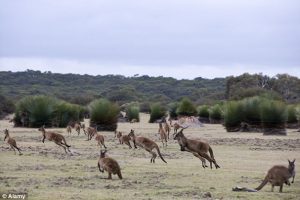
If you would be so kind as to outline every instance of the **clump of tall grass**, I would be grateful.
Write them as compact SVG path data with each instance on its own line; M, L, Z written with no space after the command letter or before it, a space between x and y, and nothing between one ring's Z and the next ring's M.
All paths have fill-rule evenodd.
M15 126L35 127L39 127L43 125L50 127L64 127L71 121L78 121L82 120L80 113L83 108L79 105L71 104L55 98L47 96L40 95L38 96L29 96L25 97L19 101L16 105L15 116L14 118Z
M209 119L211 123L220 123L223 118L223 110L221 105L219 104L215 104L215 105L209 108Z
M287 108L287 123L297 123L298 119L297 121L296 111L296 107L298 106L294 105L288 105Z
M119 112L120 110L118 105L110 102L109 100L105 99L98 99L93 101L89 104L90 118L90 126L94 126L97 127L97 130L101 130L114 131L117 129L117 123Z
M242 122L243 122L245 113L243 111L243 105L241 101L229 101L231 102L227 102L224 108L224 126L225 126L227 131L230 132L234 131L238 131L240 127Z
M261 123L261 110L260 105L262 101L262 98L257 96L256 97L252 97L242 100L242 108L241 112L243 112L244 119L243 120L250 125L254 125L260 127Z
M264 134L286 134L285 129L285 124L287 120L287 111L285 103L280 101L264 99L261 103L261 119L264 130Z
M182 116L193 116L197 115L197 111L195 106L192 101L187 98L183 98L180 102L176 111L177 115Z
M152 123L153 123L157 120L159 120L163 118L163 116L164 118L166 114L166 110L160 103L156 103L152 105L151 108L150 118L149 122Z
M169 104L168 103L169 117L172 119L177 119L178 115L177 115L176 111L179 105L179 103L177 102L173 102Z
M134 119L136 119L138 123L140 120L139 114L140 110L139 106L135 105L130 105L126 108L125 112L126 110L126 115L128 120L131 121Z

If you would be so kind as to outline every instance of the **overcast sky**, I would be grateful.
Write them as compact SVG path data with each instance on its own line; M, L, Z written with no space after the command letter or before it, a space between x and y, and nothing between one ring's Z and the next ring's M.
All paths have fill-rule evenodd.
M272 76L278 73L287 73L300 77L300 0L169 0L56 0L0 0L0 71L23 71L27 69L65 73L73 73L97 75L112 74L120 74L131 77L135 74L157 76L159 75L190 79L201 76L206 78L223 77L230 75L239 75L245 72L254 73L260 72Z

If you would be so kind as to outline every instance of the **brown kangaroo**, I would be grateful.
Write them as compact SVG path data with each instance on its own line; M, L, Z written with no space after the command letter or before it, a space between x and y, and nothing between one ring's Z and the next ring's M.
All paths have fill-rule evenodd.
M176 122L175 121L174 125L170 125L174 128L174 134L178 132L176 131L180 128L185 128L183 127Z
M117 174L120 180L121 178L122 180L122 176L121 172L120 167L117 161L112 158L106 157L105 156L106 150L104 151L101 150L100 153L100 157L98 163L98 165L99 171L103 173L104 171L104 170L108 172L108 179L112 179L112 174Z
M81 124L79 123L75 123L74 127L75 131L79 134L78 135L80 134Z
M293 177L292 183L294 183L295 171L295 159L292 161L288 160L289 164L289 166L287 167L280 165L276 165L274 166L270 169L269 170L265 178L261 184L256 188L256 190L260 190L269 182L270 182L272 186L271 190L273 193L274 189L274 186L280 186L279 192L282 192L283 186L284 183L288 185L290 185L289 178Z
M128 135L128 136L132 137L135 149L138 146L144 149L153 155L150 161L151 163L155 163L155 159L157 156L157 154L152 150L155 149L156 149L159 156L162 160L163 162L167 163L162 156L159 149L158 145L153 141L145 137L136 137L134 133L134 129L133 131L132 129Z
M71 146L67 144L65 139L63 135L56 133L52 132L48 132L46 131L44 126L42 126L42 127L38 129L38 130L42 132L43 136L42 142L44 143L45 139L50 140L48 141L52 141L56 144L64 148L64 149L67 154L67 149L70 153L69 147L71 147Z
M118 131L119 132L115 131L115 138L116 136L119 140L120 145L121 144L125 144L124 143L129 146L130 150L132 147L130 143L130 139L131 140L130 136L126 135L122 135L122 132Z
M163 127L161 121L159 124L159 130L158 130L162 144L164 145L162 146L167 146L167 133L166 133L164 128Z
M107 148L104 143L104 136L97 133L96 134L95 140L99 143L97 144L101 147L99 148L102 148L102 144L106 150L106 148Z
M169 125L166 121L164 124L164 129L167 134L169 140L170 129L171 130Z
M72 128L69 124L67 127L67 132L69 136L72 132Z
M174 134L174 140L178 140L179 145L180 143L181 151L188 151L192 153L193 153L193 155L199 158L202 162L202 166L205 167L206 167L205 161L204 159L208 160L210 163L210 167L212 170L212 164L213 162L216 168L220 168L220 167L215 160L214 157L213 151L209 144L203 141L189 139L184 136L183 131L186 128L182 128L178 133ZM207 153L208 151L210 154L209 156Z
M131 120L130 123L134 123L138 122L138 120L134 118L134 119Z
M96 136L97 132L96 128L92 127L88 127L86 131L84 128L85 135L86 134L88 137L87 141L92 139L95 134Z
M16 153L15 149L17 149L19 153L19 155L22 155L21 150L18 146L17 148L17 145L15 139L11 138L9 135L9 130L7 129L4 130L5 137L4 138L4 142L7 138L7 142L14 151L15 155Z

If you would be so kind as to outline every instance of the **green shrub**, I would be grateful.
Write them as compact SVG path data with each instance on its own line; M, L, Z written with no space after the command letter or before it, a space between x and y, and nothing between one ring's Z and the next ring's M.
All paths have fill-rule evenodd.
M217 104L215 105L211 107L210 106L209 113L209 118L212 123L217 122L218 122L223 119L223 113L222 106L219 104Z
M297 123L296 109L296 105L288 105L287 108L287 123Z
M243 109L244 115L244 122L245 122L252 125L260 125L261 123L261 114L260 105L262 101L262 99L263 98L255 96L257 97L252 97L244 99L242 102Z
M15 117L14 119L16 127L21 125L27 127L39 127L43 125L50 126L52 126L52 122L54 117L54 114L58 100L54 98L46 96L27 96L22 99L17 103L15 113Z
M197 108L198 114L199 117L208 118L209 118L209 106L207 105L202 105Z
M242 102L238 101L231 101L226 104L224 110L224 124L226 128L227 131L237 131L240 126L242 121L243 121L244 117L243 105Z
M90 118L90 126L96 126L97 130L101 130L114 131L117 129L117 123L119 112L119 108L117 104L112 103L106 99L99 99L93 101L89 104Z
M152 105L151 108L150 118L149 122L152 123L156 122L155 121L160 119L166 115L166 110L160 103L156 103Z
M151 112L150 103L148 102L142 102L142 104L141 102L139 106L140 108L140 112L146 113L150 113Z
M279 101L264 99L261 104L260 109L261 107L261 117L262 123L264 128L284 128L287 120L287 111L285 103Z
M80 114L84 110L80 105L71 104L55 98L47 96L27 96L22 99L17 103L16 107L14 120L16 126L35 127L39 127L43 125L50 127L66 127L70 121L80 121L83 119L83 115Z
M179 104L177 109L176 111L177 115L186 116L194 116L198 113L197 112L195 105L187 98L183 98Z
M295 109L295 114L298 121L299 123L300 121L300 105L297 105Z
M171 119L177 119L177 115L178 116L176 112L177 108L178 108L179 104L178 102L173 102L169 104L168 105L169 115Z
M138 106L134 105L129 105L126 109L126 115L129 121L133 121L131 120L135 119L139 122L140 121L139 114L140 110Z
M10 100L5 97L6 96L0 95L0 119L6 115L9 114L13 113L15 108L14 103Z

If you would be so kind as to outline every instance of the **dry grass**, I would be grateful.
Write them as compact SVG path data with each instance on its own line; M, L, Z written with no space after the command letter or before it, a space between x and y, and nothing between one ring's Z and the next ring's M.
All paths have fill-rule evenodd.
M16 139L18 144L23 150L24 155L20 156L14 154L2 140L0 144L0 192L14 191L19 192L28 192L30 199L161 199L203 199L206 192L210 192L213 199L300 199L300 182L297 176L294 184L289 187L284 185L283 193L278 193L279 188L275 188L275 192L270 192L271 186L267 185L258 193L232 192L231 188L238 185L252 188L258 186L269 168L275 164L282 164L287 165L287 159L296 158L296 170L299 169L300 154L300 134L288 129L288 136L263 136L259 133L226 133L222 125L207 125L203 128L185 130L186 136L205 139L211 143L217 160L221 168L217 170L203 169L199 160L188 153L179 151L179 146L174 140L170 141L167 148L163 148L156 134L158 130L158 124L147 124L149 116L141 114L141 123L120 123L118 130L128 132L134 128L137 135L147 136L157 141L168 164L163 163L158 157L155 164L150 164L150 154L140 149L133 150L124 145L119 145L112 132L103 132L106 138L106 144L109 150L108 155L116 159L120 164L124 180L119 180L115 175L112 180L107 180L107 173L102 174L98 171L97 164L99 149L95 140L85 141L87 137L82 134L78 137L74 130L72 136L67 136L66 129L53 129L65 135L67 142L71 144L72 155L65 155L63 149L48 141L41 142L41 133L34 129L14 128L6 121L0 121L1 130L8 128L12 137Z

